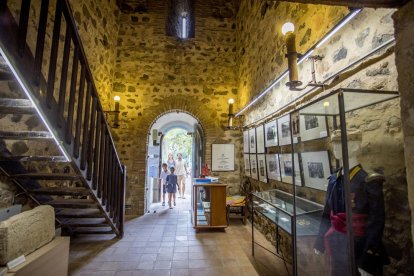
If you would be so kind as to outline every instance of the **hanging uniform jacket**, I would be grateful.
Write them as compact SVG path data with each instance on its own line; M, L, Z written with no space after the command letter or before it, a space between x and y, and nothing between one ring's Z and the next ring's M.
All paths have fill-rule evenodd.
M354 246L356 263L358 267L374 275L381 275L383 265L389 263L388 257L382 243L382 237L385 221L384 201L383 196L382 185L384 178L378 174L373 174L369 175L362 169L361 165L357 165L349 171L350 181L350 187L352 210L352 225L354 237ZM319 234L314 247L321 252L325 252L331 256L332 270L338 269L334 275L346 275L351 270L346 271L343 266L347 264L347 258L346 217L344 179L342 173L342 169L338 173L330 175L326 197L326 201L319 230Z

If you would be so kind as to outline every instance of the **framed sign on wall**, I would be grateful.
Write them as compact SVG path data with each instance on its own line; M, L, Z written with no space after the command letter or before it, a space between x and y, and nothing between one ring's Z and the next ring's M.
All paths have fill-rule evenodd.
M212 144L212 171L234 171L235 169L235 148L234 144Z

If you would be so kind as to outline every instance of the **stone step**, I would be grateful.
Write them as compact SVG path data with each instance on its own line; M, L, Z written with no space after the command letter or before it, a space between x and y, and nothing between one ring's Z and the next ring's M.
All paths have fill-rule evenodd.
M43 188L34 189L27 191L32 194L54 195L62 195L81 196L86 196L90 195L90 191L88 189L81 187L41 187Z

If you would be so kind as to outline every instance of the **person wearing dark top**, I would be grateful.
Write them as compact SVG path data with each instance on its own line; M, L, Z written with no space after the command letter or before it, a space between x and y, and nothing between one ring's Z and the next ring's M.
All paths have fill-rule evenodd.
M170 168L170 173L167 177L166 180L167 184L168 200L169 208L172 209L173 209L171 203L172 197L174 201L173 203L175 207L176 205L176 195L178 183L177 179L177 175L174 174L175 168L173 167Z

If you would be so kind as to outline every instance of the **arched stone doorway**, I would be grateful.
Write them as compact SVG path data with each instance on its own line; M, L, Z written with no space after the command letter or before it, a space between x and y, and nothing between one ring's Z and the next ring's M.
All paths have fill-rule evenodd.
M158 183L158 179L161 169L161 164L166 162L168 153L171 152L164 138L171 131L181 130L188 140L192 142L188 152L183 156L188 165L188 171L192 173L187 179L187 195L190 195L191 178L198 176L201 170L201 166L204 160L204 132L199 120L189 113L177 110L173 110L165 112L157 117L150 126L147 145L147 151L145 195L145 212L149 212L158 209L160 206L162 194L162 189ZM179 152L172 152L175 158Z

